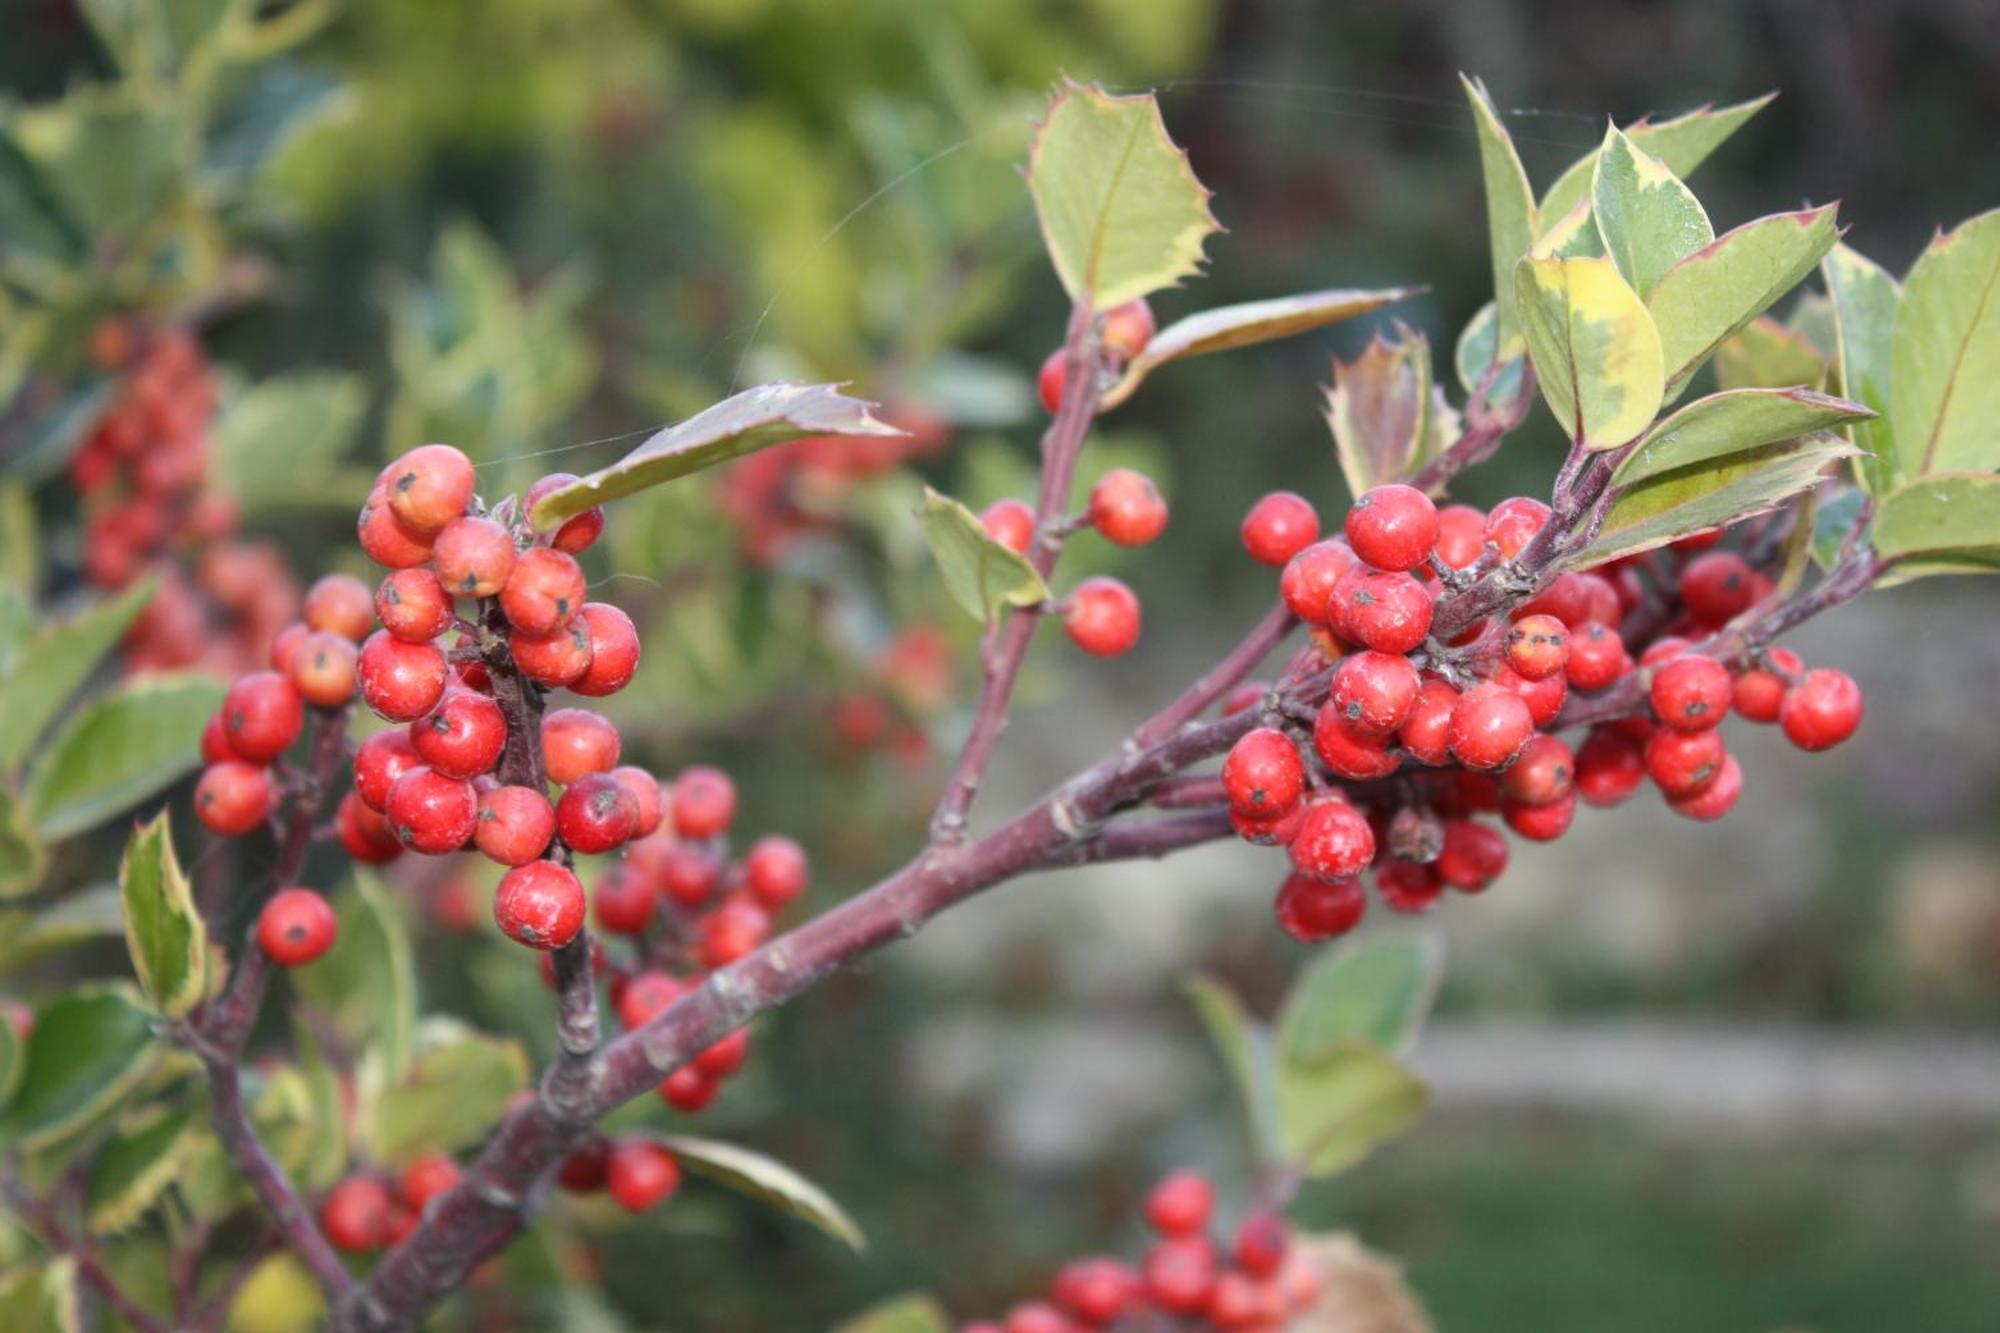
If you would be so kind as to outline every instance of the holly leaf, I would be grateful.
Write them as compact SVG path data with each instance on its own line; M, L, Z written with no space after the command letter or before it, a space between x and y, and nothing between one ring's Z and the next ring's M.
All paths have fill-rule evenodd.
M87 1227L95 1234L116 1234L130 1230L176 1181L202 1145L206 1131L194 1108L152 1105L126 1116L92 1160L86 1177L85 1216Z
M153 820L134 828L121 861L119 876L128 949L142 989L157 1010L171 1019L185 1016L204 996L208 941L206 927L194 903L190 885L177 859L167 811L162 810Z
M1729 390L1690 402L1658 422L1612 475L1615 484L1629 486L1647 477L1869 418L1871 410L1863 405L1802 388Z
M1715 239L1710 221L1696 197L1667 166L1613 127L1609 129L1595 161L1590 208L1606 250L1636 294L1645 299L1667 269Z
M8 237L10 251L60 265L72 264L85 256L89 242L87 229L63 198L46 170L24 149L9 127L0 123L0 234Z
M185 133L177 104L166 98L141 96L121 88L98 85L16 114L13 127L22 148L41 166L44 178L93 243L114 253L169 211L177 193L189 178L187 155L193 136Z
M1002 606L1025 607L1039 605L1049 598L1049 589L1039 572L1021 555L989 536L977 516L961 503L926 486L918 516L949 593L967 611L984 622L990 622Z
M1270 1032L1245 1010L1239 998L1225 986L1209 977L1197 975L1186 979L1182 987L1224 1063L1242 1102L1256 1157L1262 1162L1277 1162L1280 1139L1275 1088L1273 1045Z
M1584 200L1546 227L1529 249L1528 255L1539 258L1562 258L1607 257L1603 238L1598 229L1589 200Z
M1837 239L1836 204L1760 218L1733 229L1672 266L1659 279L1646 303L1659 332L1666 368L1666 400L1677 397L1703 363L1723 343L1800 282L1818 264Z
M6 708L0 708L0 774L16 768L51 721L150 600L156 583L147 577L109 600L94 604L71 617L46 624L16 655L11 668L0 680L0 697L6 700Z
M24 1065L24 1044L11 1022L0 1022L0 1110L5 1108L17 1087Z
M7 461L7 471L29 484L38 483L63 469L102 416L112 396L114 381L95 377L63 393L44 406L20 405L26 417L16 431L18 442ZM6 357L0 354L0 400L5 400ZM0 318L0 327L8 321Z
M875 1305L837 1326L831 1333L950 1333L954 1326L944 1309L933 1297L918 1293L897 1297Z
M1291 985L1277 1020L1277 1049L1285 1061L1313 1065L1347 1043L1359 1041L1399 1056L1408 1055L1434 1002L1443 972L1443 947L1440 937L1429 933L1380 936L1345 941L1323 951Z
M1209 207L1210 193L1194 175L1184 151L1171 141L1153 95L1118 96L1064 79L1030 145L1027 175L1044 241L1057 275L1072 299L1100 312L1177 283L1199 272L1206 238L1221 230Z
M1843 244L1836 243L1821 262L1821 273L1827 287L1834 321L1836 357L1842 394L1869 407L1877 417L1853 423L1846 433L1865 453L1858 469L1872 492L1885 492L1899 472L1889 416L1895 316L1903 294L1895 279L1879 266Z
M1803 387L1825 389L1830 365L1807 338L1766 315L1760 315L1723 343L1715 353L1716 379L1721 389Z
M1685 178L1756 113L1777 97L1773 92L1758 98L1721 108L1705 106L1659 123L1644 119L1625 127L1623 133L1637 148L1654 157L1677 176ZM1543 216L1558 216L1591 195L1598 152L1594 150L1566 168L1543 196L1540 206Z
M1397 341L1389 341L1377 330L1363 354L1352 361L1333 360L1334 385L1326 391L1325 416L1335 440L1337 456L1350 492L1357 497L1378 484L1406 479L1423 451L1431 384L1430 348L1423 335L1399 323Z
M1993 210L1936 236L1910 271L1892 329L1891 425L1902 474L1913 477L1936 471L2000 471L2000 210Z
M359 1117L358 1134L371 1157L394 1166L428 1153L451 1152L482 1141L519 1091L530 1084L531 1070L527 1052L518 1041L477 1033L449 1020L431 1020L418 1030L414 1055L400 1081L367 1090ZM372 1073L365 1083L376 1083Z
M1918 556L1930 559L1967 559L1986 563L2000 558L2000 474L1960 472L1928 474L1906 483L1882 498L1869 532L1876 552L1886 560L1904 560Z
M1402 1133L1428 1106L1429 1090L1394 1058L1364 1041L1334 1042L1310 1059L1282 1058L1277 1069L1276 1094L1283 1151L1309 1179L1329 1176L1355 1164L1380 1144Z
M69 1141L122 1101L157 1067L162 1048L153 1040L152 1017L129 988L120 984L82 987L57 997L40 1008L27 1047L23 1073L0 1128L23 1152L33 1152Z
M1608 258L1529 258L1521 260L1514 278L1524 331L1543 397L1567 435L1585 449L1609 449L1632 439L1649 425L1661 401L1661 342L1645 307Z
M409 1068L415 1027L416 978L407 925L392 896L370 875L357 873L351 891L341 896L337 910L338 930L334 946L311 967L296 970L289 980L307 1001L328 1015L342 1041L355 1050L372 1046L383 1085L398 1082Z
M45 850L30 821L24 804L4 783L0 783L0 898L19 896L37 887L46 864Z
M329 372L309 371L270 377L248 386L225 402L216 420L211 443L215 460L213 471L245 514L260 513L302 505L359 503L360 496L342 494L336 479L339 465L357 437L368 404L359 376Z
M52 841L93 826L157 794L199 763L199 735L227 693L221 681L204 675L136 676L78 710L43 748L28 773L25 798L39 832Z
M1496 308L1495 345L1501 354L1510 357L1521 326L1517 313L1516 266L1537 238L1539 213L1526 175L1510 136L1482 82L1461 73L1461 82L1473 112L1480 150Z
M1126 366L1119 379L1100 396L1099 411L1107 411L1130 399L1147 376L1165 364L1190 357L1269 342L1355 318L1425 290L1419 286L1369 290L1331 289L1210 309L1178 320L1156 333L1143 351Z
M1475 314L1462 331L1454 349L1454 369L1462 389L1469 396L1478 392L1498 354L1498 321L1496 304L1489 302ZM1524 392L1526 357L1517 353L1500 365L1487 389L1487 403L1493 414L1508 418Z
M779 443L818 435L900 437L907 433L872 416L872 404L842 395L835 385L773 384L754 388L733 396L684 421L654 434L620 461L540 498L528 516L536 528L545 531L590 508Z
M1587 568L1767 511L1817 484L1829 465L1858 455L1852 443L1823 432L1736 454L1719 463L1712 460L1658 474L1621 490L1611 505L1598 536L1569 563L1576 568Z
M77 1333L82 1326L77 1281L77 1260L72 1255L59 1255L42 1264L22 1266L0 1279L0 1327L11 1333Z
M682 1135L666 1135L661 1140L686 1168L808 1223L857 1252L867 1250L865 1235L844 1209L821 1188L781 1162L736 1144Z

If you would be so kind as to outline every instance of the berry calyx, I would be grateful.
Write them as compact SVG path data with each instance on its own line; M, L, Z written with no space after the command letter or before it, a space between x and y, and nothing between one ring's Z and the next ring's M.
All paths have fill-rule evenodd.
M288 663L286 675L303 703L325 709L341 708L352 699L358 684L358 651L354 642L341 634L330 631L314 631L300 640Z
M337 923L333 911L321 895L307 887L282 888L272 895L260 912L257 927L257 938L260 946L271 960L282 967L290 968L313 962L325 954L335 942Z

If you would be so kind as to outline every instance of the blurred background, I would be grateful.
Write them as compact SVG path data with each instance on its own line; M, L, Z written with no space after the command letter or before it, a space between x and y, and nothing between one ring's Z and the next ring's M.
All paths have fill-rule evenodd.
M647 625L647 667L612 707L634 751L664 771L705 759L739 775L749 831L784 829L814 850L824 904L894 868L918 839L973 678L969 628L940 597L908 510L920 478L977 505L1023 490L1040 424L1030 379L1064 319L1017 167L1044 94L1059 73L1158 94L1224 225L1206 279L1154 302L1163 322L1205 306L1323 286L1429 285L1394 312L1444 349L1490 292L1476 151L1456 71L1487 81L1539 186L1600 140L1604 120L1782 94L1693 177L1719 229L1780 208L1840 199L1851 245L1901 273L1933 231L2000 202L2000 23L1986 0L1313 4L1259 0L345 0L326 29L252 92L323 109L276 157L248 230L274 278L209 327L210 353L250 372L335 367L365 386L359 451L246 507L246 529L283 540L298 572L359 564L350 518L377 460L428 438L467 448L497 493L557 466L583 472L737 386L773 378L846 379L920 431L909 455L781 452L614 508L600 580ZM1438 1101L1416 1131L1305 1200L1302 1214L1396 1256L1441 1327L1501 1330L1993 1330L2000 1310L2000 734L1989 704L2000 626L1984 583L1937 580L1877 595L1800 635L1799 649L1860 679L1871 709L1861 742L1815 760L1761 735L1737 736L1751 789L1719 827L1678 822L1648 794L1548 847L1520 845L1504 882L1435 916L1451 957L1439 1013L1416 1058ZM882 1295L923 1286L963 1313L999 1309L1074 1252L1129 1247L1140 1193L1168 1164L1200 1163L1240 1191L1247 1157L1223 1077L1176 985L1204 968L1268 999L1302 955L1269 922L1278 856L1237 846L1009 886L760 1026L758 1058L706 1122L798 1164L857 1214L874 1247L857 1263L815 1234L712 1192L549 1261L635 1328L818 1328ZM1175 504L1167 539L1140 554L1080 549L1064 578L1115 567L1145 599L1143 650L1108 666L1044 643L979 815L991 821L1097 755L1265 608L1274 580L1240 554L1235 528L1256 495L1283 485L1338 513L1345 498L1320 410L1331 362L1365 345L1367 324L1174 368L1106 422L1083 467L1146 466ZM64 0L3 0L0 90L33 101L104 72L102 54ZM427 926L426 1002L537 1032L544 1000L515 957ZM1557 450L1542 421L1464 486L1475 503L1546 487Z

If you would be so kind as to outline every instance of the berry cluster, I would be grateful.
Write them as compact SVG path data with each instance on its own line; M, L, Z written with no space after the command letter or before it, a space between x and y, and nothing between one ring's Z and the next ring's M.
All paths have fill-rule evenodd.
M429 1154L414 1159L392 1178L373 1171L354 1172L333 1186L322 1200L319 1217L322 1230L335 1247L350 1254L366 1254L397 1245L416 1229L427 1203L456 1186L463 1174L458 1162L446 1154Z
M1549 507L1523 496L1505 500L1487 514L1465 504L1440 508L1414 487L1392 483L1365 493L1347 513L1343 537L1323 538L1311 503L1283 491L1260 499L1243 522L1242 541L1254 560L1281 569L1280 592L1288 608L1313 631L1317 661L1332 664L1327 702L1307 718L1274 713L1233 747L1220 775L1234 828L1247 841L1288 847L1293 869L1275 900L1280 925L1302 941L1331 938L1355 927L1367 907L1360 876L1372 867L1377 894L1392 911L1424 912L1449 888L1476 894L1502 874L1509 855L1504 837L1476 816L1495 813L1518 836L1546 842L1567 831L1578 803L1616 805L1650 775L1676 812L1699 821L1719 818L1736 803L1744 780L1716 727L1732 709L1752 721L1778 723L1805 750L1827 749L1854 733L1863 711L1859 687L1838 670L1810 671L1785 648L1761 650L1738 672L1697 651L1697 639L1732 622L1772 594L1771 578L1715 532L1586 572L1563 572L1529 599L1440 643L1431 633L1434 605L1445 591L1520 555L1550 518ZM1587 694L1609 690L1634 671L1645 673L1652 713L1598 725L1576 751L1553 732L1571 688ZM1225 713L1265 706L1266 688L1251 684L1224 702Z
M676 1193L681 1181L681 1166L670 1150L655 1141L641 1137L629 1137L613 1141L597 1137L571 1153L558 1170L557 1183L571 1193L587 1194L602 1190L609 1193L620 1206L632 1213L646 1212Z
M962 1324L959 1333L1081 1333L1113 1327L1152 1327L1151 1319L1178 1329L1273 1333L1318 1303L1322 1283L1315 1269L1292 1249L1289 1228L1278 1215L1264 1210L1247 1213L1225 1246L1211 1235L1216 1209L1215 1189L1206 1178L1189 1170L1171 1174L1154 1188L1145 1205L1146 1222L1156 1237L1136 1267L1109 1256L1089 1256L1069 1262L1054 1277L1046 1299L1017 1304L1001 1321Z

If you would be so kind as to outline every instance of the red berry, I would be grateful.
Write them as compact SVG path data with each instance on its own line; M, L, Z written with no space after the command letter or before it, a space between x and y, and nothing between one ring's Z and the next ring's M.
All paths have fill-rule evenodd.
M585 913L585 893L572 871L554 862L541 859L509 870L498 883L494 904L495 921L506 934L520 943L545 951L559 949L571 942L581 929Z
M608 869L595 886L594 901L596 920L602 929L613 934L636 936L644 932L654 915L656 904L655 890L627 863L621 863Z
M1524 617L1513 624L1507 639L1507 661L1514 671L1527 680L1538 681L1563 673L1569 654L1569 631L1565 623L1554 616L1537 614Z
M1131 1311L1140 1293L1138 1275L1130 1268L1112 1257L1090 1256L1071 1261L1058 1272L1051 1285L1051 1295L1055 1302L1074 1317L1093 1327L1100 1327L1113 1323Z
M1001 1329L1001 1333L1076 1333L1075 1328L1066 1317L1052 1306L1037 1300L1015 1305L1008 1313Z
M556 807L557 831L563 842L576 851L589 856L613 850L630 839L638 821L637 804L630 792L611 774L588 774L567 788Z
M1334 615L1333 597L1343 578L1356 567L1356 558L1343 540L1330 539L1314 542L1295 553L1286 564L1280 578L1280 594L1293 614L1309 625L1331 625Z
M316 581L305 595L302 605L304 621L311 629L340 635L351 642L358 642L373 629L372 599L366 584L351 575L330 573Z
M413 531L399 519L389 505L384 490L379 486L372 491L357 517L357 538L362 549L376 563L392 569L412 568L423 565L432 558L433 544L432 537Z
M1156 486L1149 478L1134 470L1119 468L1106 473L1097 481L1090 494L1087 511L1088 519L1107 540L1124 547L1144 546L1158 538L1168 522L1168 509Z
M625 688L636 672L641 650L638 634L632 620L619 608L606 603L586 603L576 618L588 636L590 659L585 670L568 685L575 693L588 697L608 696Z
M1642 668L1651 667L1668 661L1682 654L1689 646L1688 640L1679 636L1670 635L1659 638L1646 647L1638 660L1638 666Z
M1496 546L1502 559L1513 560L1545 525L1552 513L1548 505L1529 497L1512 497L1495 506L1487 517L1485 539Z
M1142 1272L1147 1294L1155 1305L1170 1315L1196 1316L1205 1310L1216 1278L1215 1257L1207 1241L1199 1236L1176 1236L1157 1243L1148 1250L1143 1261Z
M1450 761L1449 735L1451 718L1461 696L1459 691L1443 680L1425 680L1398 732L1398 739L1405 750L1421 763L1432 766L1443 766Z
M685 770L677 776L672 789L671 808L675 830L682 838L707 839L717 837L727 831L736 814L737 794L733 781L719 769L704 765L696 765Z
M229 760L242 758L230 743L223 715L219 712L210 717L203 730L200 740L200 754L204 764L214 764Z
M1710 551L1689 561L1681 573L1678 590L1684 606L1697 623L1708 628L1718 628L1749 607L1754 593L1753 571L1742 556L1732 551Z
M391 788L384 813L404 846L424 854L441 855L461 849L473 836L477 826L477 796L472 783L419 765L405 772Z
M1122 581L1106 576L1094 576L1081 582L1064 602L1063 619L1067 634L1076 645L1093 656L1115 656L1128 651L1139 639L1141 627L1140 604L1135 594Z
M616 728L600 714L579 707L550 710L543 718L541 727L544 766L549 780L565 786L592 772L607 772L618 765L622 742Z
M1102 316L1100 341L1105 354L1112 359L1120 361L1129 360L1144 351L1156 330L1156 319L1145 298L1139 297L1112 308Z
M601 506L594 506L563 522L549 538L549 545L559 551L574 555L586 550L598 540L605 526L605 515ZM542 498L581 479L572 473L552 473L541 478L528 488L522 500L522 513L529 513Z
M1864 709L1863 693L1857 683L1845 673L1831 668L1816 668L1785 692L1781 703L1780 722L1787 738L1800 748L1809 751L1825 750L1839 744L1853 734L1860 724Z
M1360 873L1374 858L1375 840L1368 821L1343 799L1328 799L1311 806L1306 812L1304 821L1289 847L1292 863L1299 872L1325 880L1349 878Z
M356 661L363 698L376 713L392 721L412 721L431 711L442 698L450 672L444 654L435 644L403 642L380 630L365 641Z
M1434 610L1430 592L1422 583L1405 573L1356 574L1343 578L1333 601L1340 619L1337 629L1350 638L1380 652L1405 655L1420 646L1428 634Z
M1303 943L1316 943L1343 935L1354 928L1364 916L1367 896L1358 878L1328 881L1296 873L1288 876L1279 891L1273 908L1280 926L1287 934Z
M275 790L267 769L239 760L232 760L209 765L197 784L194 800L197 817L213 832L225 837L240 836L260 827L275 801Z
M1466 691L1454 709L1449 730L1450 753L1467 767L1477 770L1497 769L1514 757L1527 742L1535 727L1528 703L1503 685L1489 682Z
M712 1078L721 1079L733 1075L742 1068L747 1058L750 1034L748 1028L739 1028L707 1047L695 1057L694 1067Z
M282 967L296 967L315 961L329 950L335 939L338 926L333 911L321 895L308 888L292 887L280 889L267 900L259 915L257 927L258 943L270 959Z
M1600 807L1615 806L1631 796L1643 780L1646 774L1643 744L1612 727L1593 728L1576 752L1574 782L1578 794L1588 803Z
M465 454L450 445L428 444L409 451L387 466L380 479L390 507L410 530L420 533L436 533L464 513L473 496L476 480L475 469Z
M982 525L990 538L1016 553L1026 555L1033 541L1036 525L1034 510L1019 499L1000 499L989 506L980 515Z
M1450 569L1466 569L1475 564L1484 554L1486 515L1475 507L1460 504L1448 506L1438 512L1439 533L1434 555Z
M768 936L770 927L769 915L753 901L731 895L701 920L698 926L697 955L703 966L711 970L729 965L748 955L761 945Z
M1718 527L1699 532L1676 540L1671 543L1671 549L1678 553L1691 554L1709 549L1721 541L1724 535L1723 529Z
M1758 723L1773 723L1779 720L1785 691L1804 674L1804 662L1796 653L1781 647L1773 647L1764 654L1765 665L1743 671L1735 680L1732 703L1734 711L1748 720Z
M1703 789L1717 776L1727 756L1720 732L1714 728L1693 732L1682 732L1661 726L1646 742L1643 754L1646 772L1669 798L1689 796Z
M1583 690L1603 689L1614 683L1628 671L1632 665L1622 638L1613 630L1601 623L1587 621L1570 632L1566 664L1566 676L1570 685Z
M808 888L809 864L805 851L791 838L772 835L757 839L743 859L744 889L763 906L774 914L795 900Z
M403 848L384 816L366 804L356 792L348 792L342 799L336 812L336 826L343 848L352 859L363 864L381 864L393 860L402 853Z
M1668 805L1678 815L1700 821L1709 821L1721 818L1735 805L1742 792L1743 776L1739 763L1733 755L1725 754L1720 767L1711 781L1691 794L1668 798Z
M520 866L541 858L555 832L555 811L543 793L526 785L494 786L478 794L474 840L480 851L501 865Z
M1037 378L1038 397L1046 411L1053 414L1059 410L1066 383L1066 348L1058 347L1046 357L1039 370Z
M332 631L317 631L304 636L291 656L286 674L296 692L305 703L327 710L342 707L352 699L358 680L357 649L352 640Z
M1272 820L1280 817L1297 805L1305 785L1305 767L1294 742L1284 733L1271 728L1258 728L1247 733L1234 744L1223 766L1222 781L1232 809L1256 820Z
M366 1253L380 1248L386 1241L393 1201L386 1186L374 1177L352 1176L336 1184L328 1193L321 1206L319 1218L321 1228L334 1247L349 1253Z
M563 1161L557 1172L558 1183L566 1192L587 1193L603 1188L607 1174L610 1151L609 1145L600 1140L594 1140L571 1152Z
M663 972L648 969L630 978L617 1000L616 1007L621 1024L628 1030L639 1027L678 1000L686 989L679 980Z
M1336 709L1349 728L1364 734L1388 736L1405 722L1416 702L1422 684L1416 668L1404 657L1367 649L1344 659L1337 670L1331 685L1330 706Z
M1291 491L1276 491L1261 497L1249 510L1241 526L1241 540L1248 554L1259 563L1281 568L1298 553L1319 539L1320 521L1312 503Z
M412 643L429 643L451 626L454 616L453 602L433 572L424 568L396 569L378 584L373 603L375 614L389 634L399 640Z
M367 805L378 812L386 808L389 792L398 778L411 769L421 765L422 761L406 728L391 728L376 733L363 740L357 750L354 763L355 791Z
M512 574L517 558L513 538L505 527L485 517L464 517L451 520L436 537L431 556L433 566L443 587L455 596L490 597L500 592Z
M676 844L670 848L662 861L659 873L660 888L675 902L684 907L695 908L705 905L713 896L719 877L719 870L713 858L699 848L684 844Z
M1288 1227L1282 1218L1274 1212L1260 1210L1248 1214L1239 1224L1232 1247L1237 1265L1252 1277L1265 1278L1275 1276L1282 1267L1289 1249L1290 1235Z
M1554 802L1532 805L1510 800L1503 800L1501 814L1512 830L1522 837L1537 841L1553 841L1566 832L1572 821L1576 806L1576 795L1572 790Z
M295 686L278 672L257 671L241 677L229 688L220 710L231 748L239 755L254 762L267 762L280 756L297 738L304 724L303 703Z
M1650 701L1656 717L1666 726L1685 731L1696 731L1713 728L1727 715L1733 696L1733 682L1726 668L1711 658L1683 655L1656 668L1650 690Z
M1271 1327L1266 1317L1267 1302L1262 1284L1255 1282L1246 1274L1233 1270L1224 1270L1218 1274L1209 1296L1206 1313L1209 1326L1221 1330L1251 1330Z
M437 708L427 716L410 724L410 735L415 750L424 763L449 778L470 778L489 772L500 759L507 737L507 722L498 704L491 697L463 687L448 688Z
M399 1179L399 1191L406 1206L420 1214L432 1199L439 1197L456 1186L462 1177L462 1171L456 1160L442 1153L432 1153L416 1158L405 1167Z
M681 1173L677 1161L667 1149L652 1141L635 1139L620 1142L613 1148L607 1166L606 1183L609 1193L626 1211L638 1213L647 1211L675 1192L680 1183Z
M1351 726L1336 708L1329 705L1321 708L1316 717L1313 738L1315 752L1335 776L1354 781L1368 781L1390 776L1400 765L1400 756L1389 748L1388 738L1366 734Z
M713 1103L720 1090L720 1081L705 1073L692 1063L668 1075L659 1086L659 1094L668 1105L686 1114L699 1113Z
M1345 521L1345 537L1358 558L1380 570L1409 571L1427 562L1439 537L1439 516L1430 498L1421 491L1400 482L1374 487L1359 498L1349 511Z
M1529 680L1522 677L1509 666L1503 663L1493 672L1492 682L1500 685L1519 696L1529 707L1531 718L1537 727L1549 726L1560 715L1567 693L1567 679L1559 673L1540 680Z
M1440 878L1447 884L1464 892L1475 893L1485 889L1504 872L1509 857L1505 839L1495 830L1470 820L1452 819L1445 822L1443 847L1434 866Z
M1502 796L1521 805L1536 806L1557 802L1568 796L1573 788L1575 759L1568 744L1554 735L1538 734L1531 739L1500 778Z
M548 635L535 636L516 631L509 636L509 651L518 668L532 680L550 687L569 686L580 680L591 667L591 637L588 627L578 618Z
M1377 892L1386 907L1401 914L1414 915L1428 911L1443 894L1444 884L1435 865L1391 857L1383 860L1376 868L1375 879Z
M512 626L529 635L546 635L568 623L584 603L588 587L582 570L572 555L547 547L534 547L520 553L499 594L500 608Z
M1159 1182L1148 1195L1145 1205L1145 1214L1148 1224L1163 1237L1180 1237L1198 1235L1206 1230L1213 1215L1216 1199L1214 1187L1203 1175L1193 1171L1184 1170L1172 1173Z
M663 796L658 781L650 772L636 766L622 766L611 770L611 776L618 781L633 798L638 813L632 837L636 839L648 837L660 828L664 815Z

